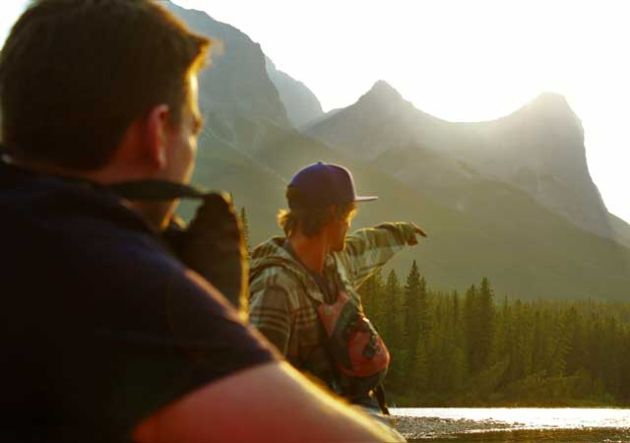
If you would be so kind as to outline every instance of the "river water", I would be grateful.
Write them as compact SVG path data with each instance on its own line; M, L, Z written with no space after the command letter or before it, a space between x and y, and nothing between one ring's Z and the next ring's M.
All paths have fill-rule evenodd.
M399 417L397 427L410 441L417 442L519 442L524 443L541 441L546 442L550 441L567 443L572 442L604 442L609 443L630 442L630 409L602 408L394 408L391 413Z

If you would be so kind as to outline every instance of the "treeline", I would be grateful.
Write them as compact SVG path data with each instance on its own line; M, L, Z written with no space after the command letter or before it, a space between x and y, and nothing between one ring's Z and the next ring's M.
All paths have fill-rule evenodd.
M497 301L490 284L486 278L463 293L445 293L429 290L414 261L404 283L392 270L385 279L381 273L373 276L361 288L366 313L384 338L392 354L392 366L385 382L390 401L398 406L513 405L630 405L630 304L608 303L589 301L527 301L503 299Z

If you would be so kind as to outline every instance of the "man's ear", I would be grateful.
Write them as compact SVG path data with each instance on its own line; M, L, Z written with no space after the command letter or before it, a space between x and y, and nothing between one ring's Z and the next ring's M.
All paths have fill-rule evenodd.
M154 106L149 112L146 120L145 133L146 153L152 164L160 170L166 168L167 164L168 135L170 116L170 111L169 106L165 104Z

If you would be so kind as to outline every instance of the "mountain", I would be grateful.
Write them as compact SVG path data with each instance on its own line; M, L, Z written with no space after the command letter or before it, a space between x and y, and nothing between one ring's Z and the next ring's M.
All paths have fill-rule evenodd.
M354 105L336 112L306 128L304 132L307 136L312 136L334 147L341 152L352 155L360 154L365 160L372 160L392 146L408 143L410 136L414 139L420 138L421 125L416 125L419 120L432 118L427 114L423 114L414 108L410 102L405 101L399 93L384 81L377 81L371 90L360 98Z
M613 230L615 234L615 238L618 242L626 245L630 245L630 224L621 219L613 214L609 214L610 225Z
M217 141L247 150L258 149L260 140L264 140L269 131L292 129L286 110L274 85L267 74L265 56L259 44L252 41L248 36L232 26L216 21L203 12L185 9L169 2L165 2L166 7L183 20L195 31L208 36L214 40L211 69L205 69L200 76L200 103L206 122L206 128Z
M436 191L447 189L452 191L455 184L462 185L476 179L489 179L507 183L525 192L548 209L567 218L573 224L596 234L616 239L630 246L611 225L610 216L590 176L586 161L583 130L579 120L562 96L546 93L508 116L490 122L458 123L445 121L418 110L387 83L380 81L354 104L331 117L309 127L304 133L319 139L345 153L359 154L404 181ZM456 198L449 204L455 207L459 204ZM452 197L449 192L442 197Z
M305 165L319 160L347 165L353 171L359 192L380 195L379 200L361 206L353 227L369 226L384 221L415 220L429 232L429 238L393 260L392 266L402 274L407 272L412 258L416 259L431 286L446 290L463 289L484 276L489 277L497 293L528 298L544 297L563 298L575 297L624 300L630 297L630 250L609 239L587 232L543 205L527 192L463 160L464 155L454 150L441 152L437 143L446 134L453 139L466 136L466 131L453 131L459 125L440 120L417 110L385 82L380 82L354 105L319 117L313 128L329 127L336 129L317 136L331 136L325 141L295 130L279 93L267 72L260 46L231 26L216 22L203 13L185 10L169 6L198 30L225 41L223 55L214 59L213 68L205 72L200 86L200 99L206 123L200 138L198 160L194 182L207 188L228 190L233 195L237 208L246 207L248 215L251 245L281 232L275 221L276 210L285 206L284 195L287 183L294 172ZM195 207L183 206L184 215L191 217Z
M275 65L268 57L266 60L267 74L279 92L280 98L287 112L288 117L294 127L300 128L314 121L324 115L320 102L312 91L303 83L293 78L284 72L277 70Z

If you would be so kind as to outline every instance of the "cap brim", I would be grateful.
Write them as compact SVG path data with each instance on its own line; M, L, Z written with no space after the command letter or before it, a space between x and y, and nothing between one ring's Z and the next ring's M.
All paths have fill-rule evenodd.
M357 196L354 201L357 202L364 202L377 200L380 197L376 196Z

